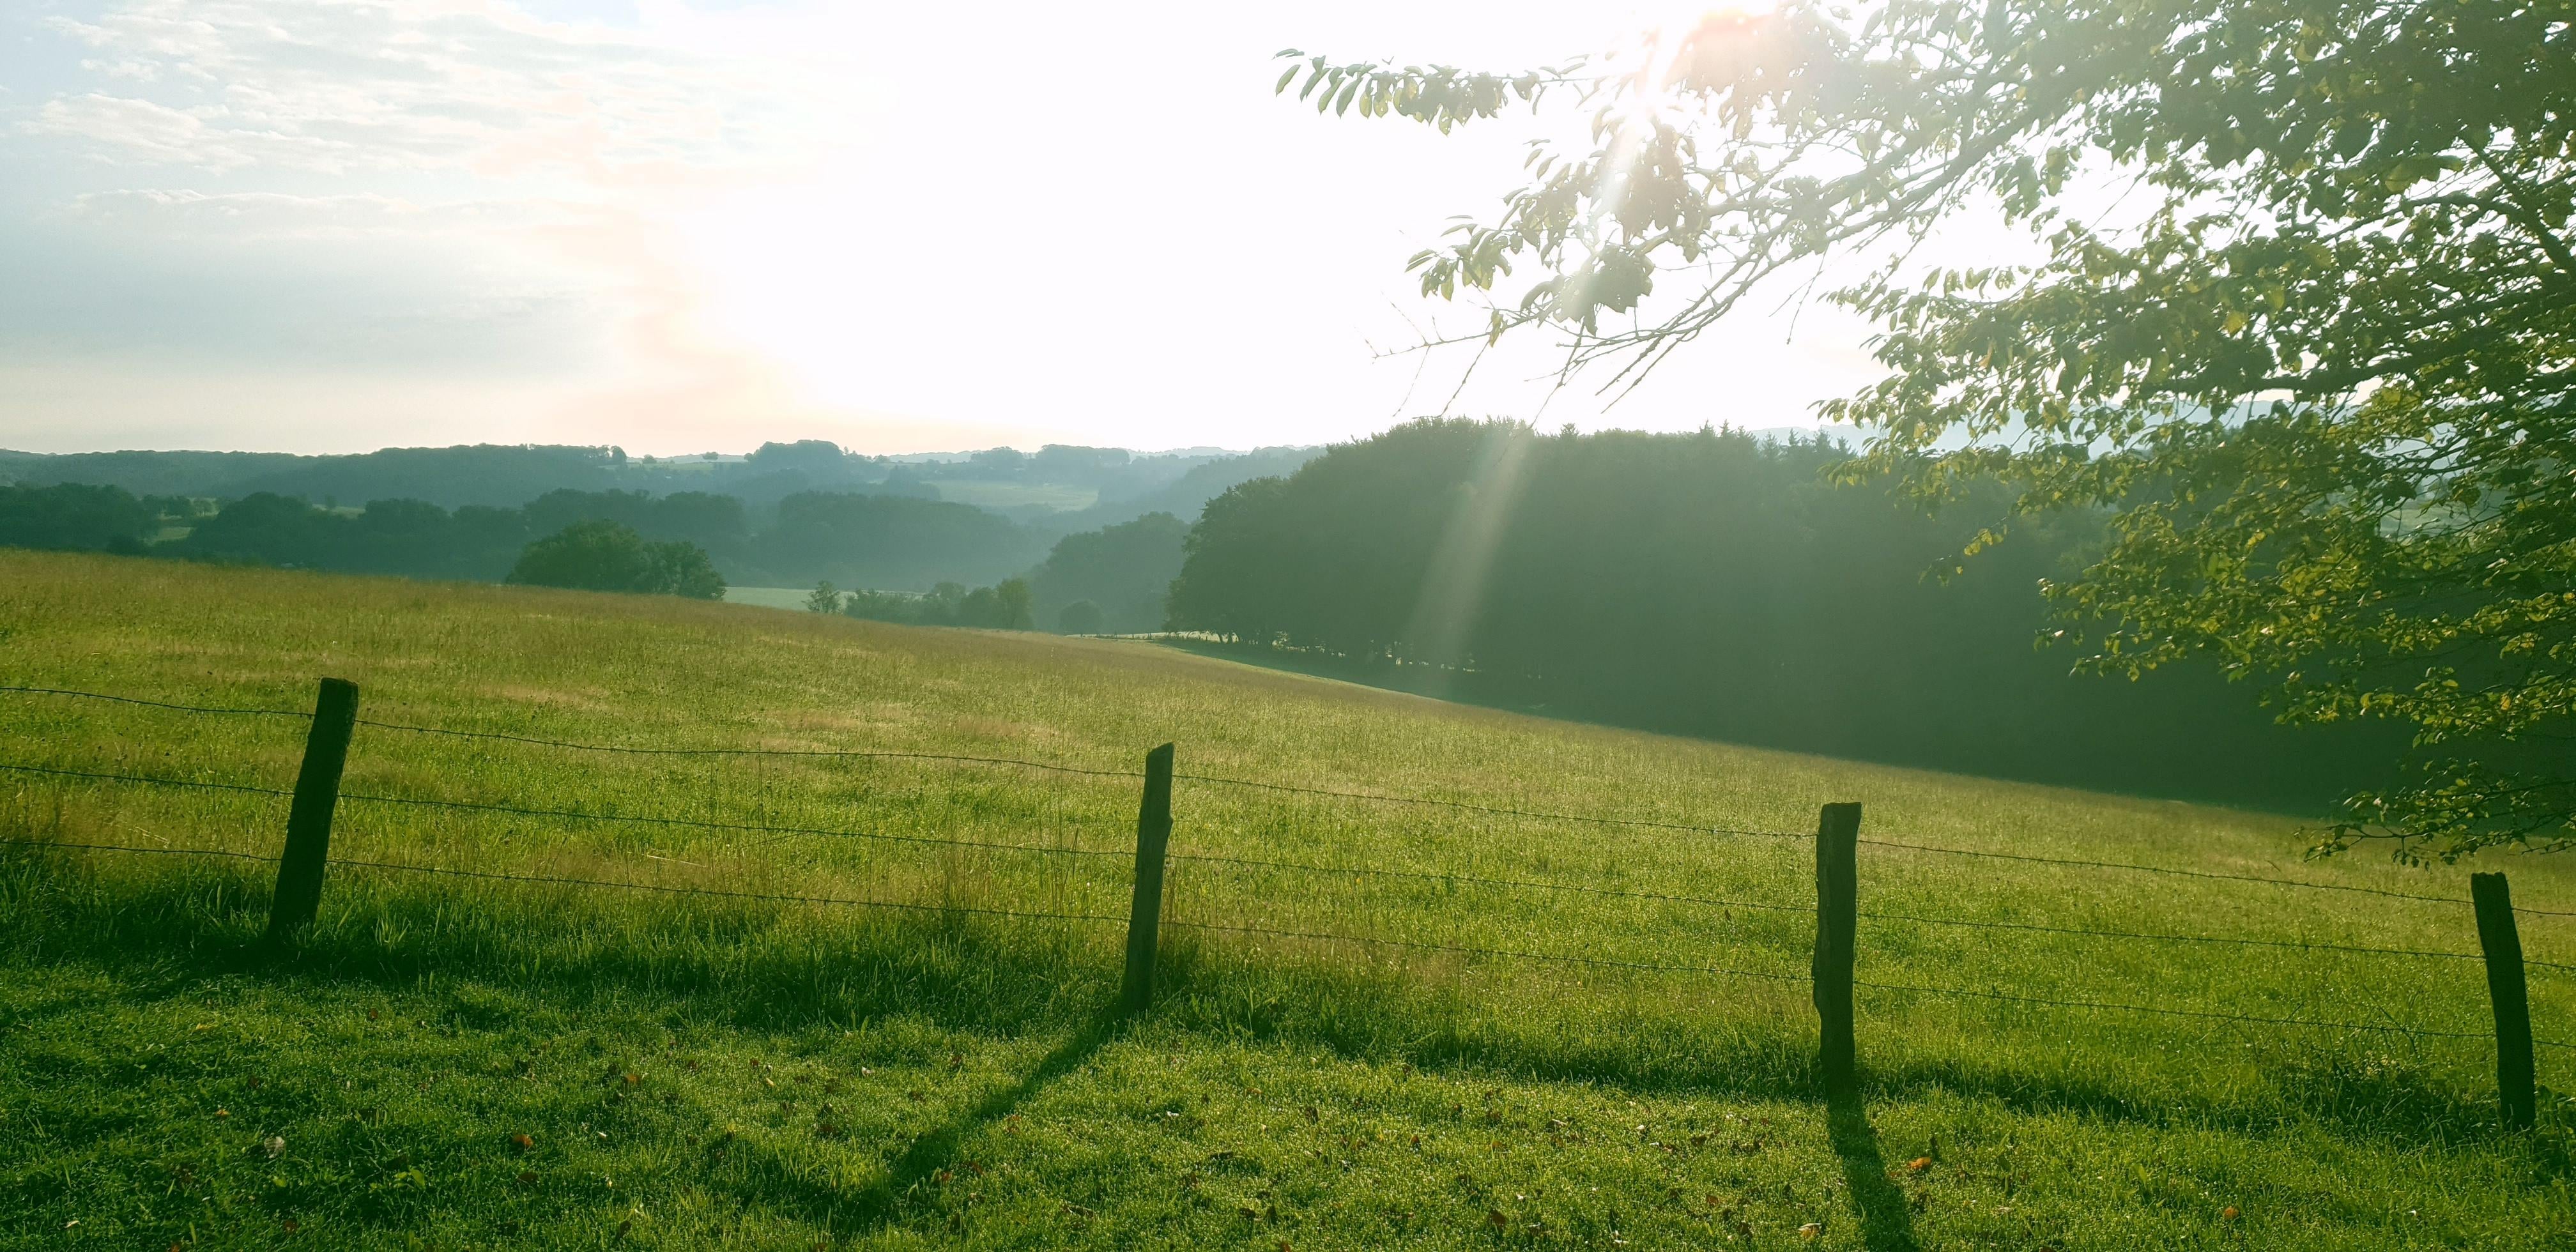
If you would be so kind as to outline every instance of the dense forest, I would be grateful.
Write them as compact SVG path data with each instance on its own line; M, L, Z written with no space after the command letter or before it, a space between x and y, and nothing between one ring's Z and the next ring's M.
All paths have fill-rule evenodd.
M1760 441L1739 433L1538 435L1512 423L1416 422L1328 452L1290 476L1247 482L1212 501L1188 536L1185 569L1171 589L1170 624L1372 665L1408 686L1633 725L1807 751L2096 787L2288 805L2330 799L2393 755L2388 733L2280 728L2247 691L2186 668L2135 682L2070 675L2067 651L2044 646L2040 579L2076 568L2099 529L2081 516L2023 535L1948 579L1932 576L1969 536L1966 521L1927 515L1876 486L1833 486L1827 470L1847 455L1832 444Z

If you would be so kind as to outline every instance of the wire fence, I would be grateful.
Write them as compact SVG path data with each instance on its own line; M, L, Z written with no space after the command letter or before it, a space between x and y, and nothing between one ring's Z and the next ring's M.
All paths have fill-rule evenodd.
M1149 792L1174 781L1336 801L1436 808L1509 821L1579 824L1686 834L1816 842L1817 833L1720 826L1608 814L1553 811L1206 775L1131 770L1009 757L883 749L706 747L597 744L515 733L413 725L351 717L348 724L395 734L640 757L747 757L904 761L953 766L1015 768L1085 777L1144 781ZM1138 850L1005 842L877 830L335 790L334 800L468 814L760 835L765 843L791 838L819 838L1102 863L1144 858ZM1829 922L1830 904L1741 898L1553 879L1415 869L1379 864L1342 865L1157 847L1156 893L1164 863L1296 875L1322 880L1401 882L1507 893L1628 900L1694 908L1819 916L1820 935ZM792 904L1134 927L1149 914L1141 895L1133 915L760 891L701 884L654 883L325 856L314 867L504 883ZM1710 964L1667 962L1222 920L1174 918L1160 922L1174 929L1247 938L1330 944L1672 976L1711 976L1818 988L1817 976ZM2181 933L1897 911L1851 910L1849 920L1901 926L2040 934L2114 944L2147 943L2330 954L2347 958L2486 962L2494 973L2495 952L2377 945L2251 935ZM2038 995L2012 991L1858 979L1844 970L1845 983L1871 992L2306 1030L2393 1034L2436 1040L2496 1039L2495 1034L2424 1027L2394 1021L2366 1022ZM2472 900L2366 885L1927 844L1900 839L1856 838L1854 845L1925 855L2357 895L2457 907ZM295 798L298 790L247 783L0 761L0 772L67 781ZM300 719L322 725L314 711L208 705L40 686L0 686L0 694L77 699L209 716ZM284 863L294 857L292 835L285 857L216 848L149 847L84 841L0 839L0 844L30 848ZM2576 973L2576 964L2518 958L2513 978L2518 989L2522 969ZM2512 915L2574 917L2576 911L2512 905ZM2576 1050L2576 1041L2532 1037L2528 1046Z

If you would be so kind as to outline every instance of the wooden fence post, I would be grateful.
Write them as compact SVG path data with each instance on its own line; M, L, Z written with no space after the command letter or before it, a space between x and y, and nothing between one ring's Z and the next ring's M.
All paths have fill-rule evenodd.
M1170 798L1175 746L1167 743L1151 750L1147 757L1143 794L1139 812L1133 893L1122 1000L1125 1013L1142 1013L1151 1001L1157 952L1167 845L1172 824Z
M282 941L314 920L320 899L332 822L347 752L356 717L359 689L346 679L323 678L320 685L305 752L293 794L284 849L273 899L268 939Z
M1845 1093L1856 1086L1853 990L1856 931L1856 846L1862 807L1855 802L1822 805L1817 836L1818 924L1812 971L1813 997L1820 1021L1820 1068L1824 1085L1829 1093Z
M2486 967L2497 1036L2497 1072L2500 1104L2506 1125L2518 1129L2532 1127L2536 1112L2535 1068L2522 953L2507 878L2503 873L2473 873L2470 878L2473 903Z

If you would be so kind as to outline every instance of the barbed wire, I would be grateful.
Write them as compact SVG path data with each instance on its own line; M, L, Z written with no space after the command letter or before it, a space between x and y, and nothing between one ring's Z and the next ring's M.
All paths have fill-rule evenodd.
M650 815L607 814L581 810L532 808L510 805L342 792L340 800L612 823L629 823L771 834L850 838L886 842L1054 855L1122 858L1133 855L1129 850L1004 843L868 831L787 826Z
M1651 820L1525 810L1438 799L1343 791L1206 775L1174 774L1175 780L1344 799L1441 807L1521 818L1657 829L1692 833L1792 839L1812 839L1812 834L1751 829L1738 829Z
M629 882L566 876L512 874L403 863L330 858L328 864L342 867L547 885L577 886L671 894L871 908L931 913L961 913L1022 919L1125 923L1127 918L1104 915L1004 909L954 904L931 904L846 897L818 896Z
M1161 924L1177 928L1373 946L1389 946L1434 952L1508 958L1540 962L1630 969L1654 972L1715 974L1771 981L1803 983L1810 981L1806 976L1714 966L1670 965L1471 946L1441 944L1372 936L1300 931L1256 926L1171 920Z
M1858 988L2085 1009L2244 1023L2341 1030L2392 1032L2431 1038L2493 1040L2492 1032L2442 1031L2390 1023L2359 1023L2224 1013L2112 1002L2066 1000L1974 989L1886 983L1855 979L1853 985ZM2535 1045L2576 1049L2576 1044L2535 1038Z
M344 792L340 800L569 820L653 825L762 834L778 837L807 836L1052 855L1124 858L1129 851L957 839L868 831L575 810ZM1657 901L1710 907L1813 914L1816 906L1698 896L1550 881L1384 868L1342 867L1196 852L1173 852L1172 860L1335 876L1376 877ZM2110 930L1862 911L1860 918L1972 929L2004 929L2111 939L2193 943L2480 961L2484 954L2229 936L2206 936ZM292 796L292 791L260 786L0 763L0 771L269 796ZM2265 879L2112 863L2090 863L2155 872L2380 893L2377 889ZM1966 855L2052 862L2058 859L1866 841L1884 846ZM2526 967L2576 972L2576 964L2525 958Z
M555 875L514 874L408 863L329 858L327 864L350 868L494 881L887 910L1113 924L1129 920L1109 915L998 908L645 883ZM1810 983L1810 977L1721 966L1666 964L1358 935L1233 924L1175 920L1163 924L1180 929L1371 946L1389 946L1411 950L1662 973L1710 974L1786 983ZM2387 1032L2425 1038L2485 1040L2488 1033L2434 1030L2395 1023L2363 1023L2231 1013L2103 1001L2075 1000L1973 989L1855 979L1852 986L1871 990L2226 1022L2359 1032ZM60 841L0 839L0 845L160 855L200 856L274 863L277 857L224 849L162 848ZM2576 1050L2576 1043L2535 1037L2534 1046Z
M122 852L153 855L177 855L237 859L274 864L280 857L223 849L167 847L155 848L127 845L44 840L0 839L0 845L26 847Z
M1904 914L1863 911L1856 915L1865 919L1908 922L1926 925L1981 929L2001 929L2120 939L2267 947L2375 955L2401 956L2483 961L2484 953L2342 944L2309 941L2108 930L2029 923L1985 921ZM2526 959L2526 965L2557 969L2576 970L2576 965Z
M1133 854L1129 850L1083 848L954 839L867 831L730 822L651 815L606 814L579 810L534 808L474 802L340 792L338 800L591 821L633 823L771 834L850 838L899 843L1074 856L1125 857ZM203 789L291 797L292 791L263 787L0 763L0 770L34 774L142 784L187 789Z
M1815 906L1783 904L1700 897L1541 880L1505 879L1474 875L1384 868L1337 867L1195 852L1167 852L1169 860L1285 870L1331 876L1391 877L1430 881L1656 900L1705 906L1793 912L1815 913Z
M248 716L271 716L310 719L313 714L307 710L289 710L258 708L211 707L76 690L29 686L0 686L0 693L54 695L204 714Z
M596 744L494 732L470 731L384 722L361 718L355 724L381 730L451 738L497 741L595 753L652 756L752 756L798 758L907 759L1008 766L1098 777L1141 778L1141 772L1099 769L1013 758L892 750L836 749L773 749L738 747L648 747Z
M211 782L133 775L0 763L0 770L21 773L149 784L177 788L229 791L274 796L292 796L292 791L252 785Z
M1941 847L1865 838L1857 841L1862 845L1967 857L2128 871L2215 880L2236 881L2299 888L2356 893L2415 901L2448 904L2468 904L2466 899L2408 893L2381 888L2124 863Z

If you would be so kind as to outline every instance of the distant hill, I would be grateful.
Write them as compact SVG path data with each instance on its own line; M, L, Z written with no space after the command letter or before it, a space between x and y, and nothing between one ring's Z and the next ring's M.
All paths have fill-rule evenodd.
M611 446L478 444L436 448L392 448L346 455L141 450L63 454L0 451L0 482L40 487L66 483L120 487L137 495L240 499L260 492L352 507L378 500L412 499L442 506L514 507L554 490L718 493L734 496L762 517L786 497L813 490L960 499L1060 535L1162 511L1193 518L1203 501L1245 478L1290 471L1312 452L1270 448L1246 456L1207 449L1141 454L1122 449L1050 445L1032 454L1009 449L893 457L854 454L822 440L764 444L749 455L708 453L669 457L633 457Z
M1103 499L1090 507L1032 519L1032 524L1055 534L1072 534L1130 521L1150 513L1170 513L1185 523L1195 522L1207 501L1236 485L1256 478L1287 475L1324 452L1321 447L1274 447L1207 460L1167 484L1132 495Z

